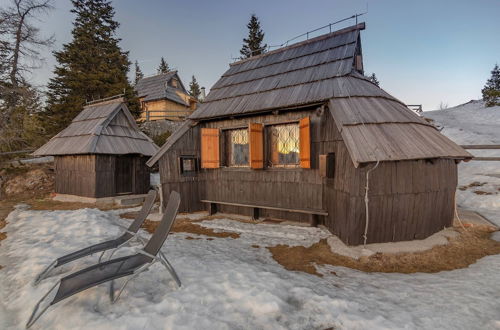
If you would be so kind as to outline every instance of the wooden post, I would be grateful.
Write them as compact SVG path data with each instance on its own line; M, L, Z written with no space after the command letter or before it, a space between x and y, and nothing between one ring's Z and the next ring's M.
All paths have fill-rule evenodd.
M259 218L260 213L260 209L258 208L253 208L253 218L254 220L258 220Z
M209 203L209 215L215 215L213 214L217 213L217 204L215 203Z
M163 190L162 185L161 183L157 185L158 187L160 197L160 201L159 214L162 215L163 215L164 211L164 203Z
M315 214L311 214L310 221L310 226L313 227L317 227L319 222L319 215Z

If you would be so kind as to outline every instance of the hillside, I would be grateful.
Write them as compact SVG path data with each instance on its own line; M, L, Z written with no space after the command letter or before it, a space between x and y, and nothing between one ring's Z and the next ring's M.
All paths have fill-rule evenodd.
M483 101L471 101L461 105L443 110L424 112L425 117L434 120L436 126L440 128L442 133L460 145L471 144L500 144L500 106L486 108ZM491 221L500 226L500 161L471 161L467 163L462 162L459 166L459 188L457 192L457 202L460 207L477 211ZM473 150L469 152L477 156L500 156L500 150Z

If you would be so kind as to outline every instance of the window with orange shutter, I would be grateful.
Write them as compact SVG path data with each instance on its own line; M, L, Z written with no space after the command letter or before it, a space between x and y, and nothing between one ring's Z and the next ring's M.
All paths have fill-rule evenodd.
M250 153L249 151L250 167L253 169L262 169L264 166L264 150L263 125L259 123L251 123L248 128L249 134L249 141Z
M201 128L201 168L220 168L219 149L219 129L215 128Z
M309 117L304 117L306 118L301 119L299 123L300 137L299 142L300 140L300 168L311 168L311 152L310 125L310 121Z

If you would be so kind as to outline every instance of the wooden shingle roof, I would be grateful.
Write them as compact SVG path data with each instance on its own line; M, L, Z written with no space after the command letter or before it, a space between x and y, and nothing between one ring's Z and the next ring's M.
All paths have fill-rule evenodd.
M135 88L139 97L144 99L144 101L152 101L162 99L167 99L185 106L189 106L189 104L177 94L178 90L175 88L168 85L168 83L172 78L176 77L179 81L180 85L179 87L181 91L187 94L187 92L184 87L177 74L177 71L169 71L171 72L164 73L149 77L142 78L136 83Z
M140 131L133 117L125 104L119 100L119 101L102 104L98 104L86 106L73 120L70 125L51 139L44 145L33 153L38 156L55 155L90 154L141 154L147 156L155 154L158 148L150 138Z
M362 23L357 25L231 64L229 68L215 84L204 102L189 118L195 122L271 111L275 109L290 109L317 103L327 104L346 145L355 166L370 162L438 158L468 159L473 156L440 133L432 126L409 109L401 102L374 84L355 69L356 56L360 54L360 31L366 26ZM189 128L187 124L182 130L170 137L167 144L149 161L149 166L157 161L180 136Z
M326 100L334 96L335 86L350 77L340 78L347 75L353 70L354 58L359 37L359 31L364 29L364 23L299 43L231 64L230 67L214 85L204 102L189 118L199 120L258 112L275 108L291 107ZM362 81L358 92L366 93L365 89L372 90L371 93L377 93L378 89Z

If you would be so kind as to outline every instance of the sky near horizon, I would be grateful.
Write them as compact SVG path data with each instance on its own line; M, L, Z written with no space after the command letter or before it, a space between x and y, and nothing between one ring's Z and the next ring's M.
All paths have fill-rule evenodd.
M246 25L252 12L258 15L265 34L265 42L271 45L280 44L298 35L357 13L369 12L359 18L359 22L366 22L366 29L361 33L365 71L367 75L375 72L382 88L407 104L423 104L424 110L437 110L441 102L453 106L481 97L481 91L495 63L500 63L500 0L459 1L337 0L240 1L236 0L200 1L116 0L112 2L116 12L115 18L121 24L118 32L122 49L129 51L129 59L133 62L137 59L144 75L155 74L161 56L165 57L170 66L178 71L186 87L194 74L201 85L209 89L226 70L233 58L238 57L242 42L247 33ZM70 13L71 5L70 0L54 0L55 9L45 16L39 18L38 25L44 35L54 35L56 40L52 50L60 50L63 44L71 40L72 21L75 16ZM56 63L50 49L42 53L47 60L42 67L33 72L32 82L41 86L46 85ZM354 24L352 20L338 25L335 29ZM11 0L0 0L1 7L5 6ZM132 65L129 76L131 80L134 74ZM328 32L323 30L313 36Z

